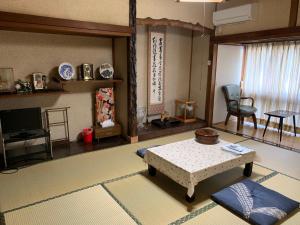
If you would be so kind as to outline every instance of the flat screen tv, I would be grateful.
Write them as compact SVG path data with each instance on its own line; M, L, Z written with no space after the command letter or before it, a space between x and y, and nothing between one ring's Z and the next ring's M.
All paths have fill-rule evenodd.
M24 132L28 131L29 130L41 129L42 127L42 123L41 108L25 108L23 109L4 110L0 111L0 115L2 131L3 133Z

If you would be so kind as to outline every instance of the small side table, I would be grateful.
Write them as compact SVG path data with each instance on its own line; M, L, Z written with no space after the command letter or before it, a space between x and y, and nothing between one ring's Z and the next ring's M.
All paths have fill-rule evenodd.
M289 111L285 110L277 110L275 111L265 113L263 114L268 115L268 117L266 125L264 130L263 137L264 137L266 130L270 121L271 117L276 117L280 119L278 130L278 133L280 130L280 143L282 139L283 120L285 118L287 118L293 116L294 133L296 137L296 121L295 117L296 115L300 115L300 113L296 112Z

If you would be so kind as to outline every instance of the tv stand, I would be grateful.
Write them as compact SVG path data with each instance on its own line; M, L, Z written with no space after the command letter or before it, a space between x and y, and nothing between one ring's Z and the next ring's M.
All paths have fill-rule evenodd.
M4 165L6 169L7 167L7 159L6 154L7 150L6 148L6 144L23 141L31 140L41 138L45 138L45 144L46 142L45 148L45 152L49 152L52 160L53 158L52 145L50 139L50 132L44 129L36 129L34 130L30 130L17 132L9 133L2 133L2 145L4 160Z

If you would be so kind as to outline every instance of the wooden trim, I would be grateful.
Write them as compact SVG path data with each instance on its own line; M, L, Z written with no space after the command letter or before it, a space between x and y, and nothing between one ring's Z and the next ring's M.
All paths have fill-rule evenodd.
M259 42L272 42L276 41L295 40L299 40L300 38L300 25L295 27L281 28L269 30L263 30L259 31L227 35L219 36L215 36L212 41L215 43L221 44L228 43L243 44Z
M123 36L130 36L132 31L129 26L123 26L106 24L73 20L64 19L47 17L31 15L15 13L6 12L0 11L0 29L5 30L21 31L28 32L46 33L63 34L72 35L95 36L107 36L111 37L116 36L118 37Z
M194 38L194 30L192 30L191 39L191 49L190 60L189 75L189 82L188 97L188 101L192 100L191 99L191 88L192 72L193 54Z
M205 118L208 124L208 126L212 126L213 122L213 118L214 100L215 91L216 79L216 75L217 59L218 49L218 45L210 41L209 52L209 59L211 63L210 64L208 68L208 79L207 84L206 99Z
M214 30L210 28L204 26L198 23L195 24L182 21L178 20L173 20L165 18L159 19L155 19L148 17L146 18L137 18L137 25L144 25L157 26L161 26L176 27L186 29L203 32L205 34L213 34L214 32Z
M299 0L291 0L290 16L289 19L289 27L296 27L297 23L298 13Z

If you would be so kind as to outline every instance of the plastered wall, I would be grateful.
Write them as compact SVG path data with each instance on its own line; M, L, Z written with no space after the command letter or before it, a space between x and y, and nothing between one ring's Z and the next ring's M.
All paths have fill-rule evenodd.
M95 22L111 24L124 25L128 25L129 21L129 0L4 0L0 2L0 10L4 11L29 14L41 16L46 16L60 18Z
M174 116L175 108L175 99L187 100L188 96L189 77L192 33L188 30L177 28L167 28L166 33L166 51L165 74L165 110ZM198 106L196 112L197 117L204 119L207 78L207 65L208 57L209 37L201 37L201 35L196 33L194 38L193 57L192 77L191 96L193 100L197 101ZM148 34L145 26L138 26L137 33L137 80L138 84L137 89L137 103L138 107L147 107L147 62Z
M227 109L225 100L224 95L222 90L222 86L229 84L233 84L240 85L242 69L243 59L243 54L244 48L241 46L222 45L218 45L217 65L216 72L216 78L215 93L214 102L213 119L213 123L221 122L225 120L227 113Z

